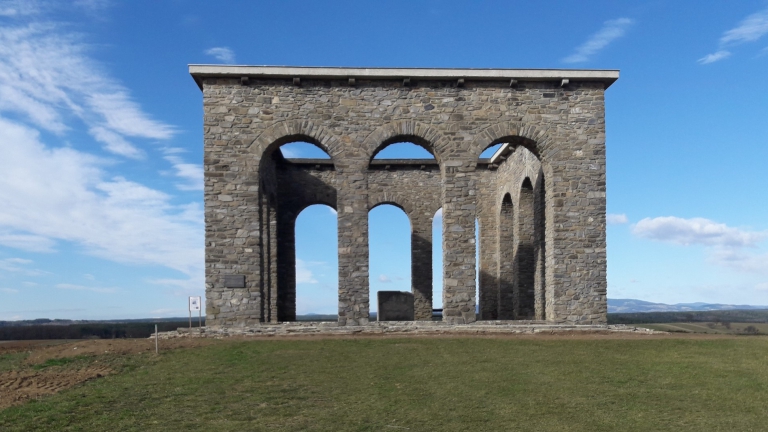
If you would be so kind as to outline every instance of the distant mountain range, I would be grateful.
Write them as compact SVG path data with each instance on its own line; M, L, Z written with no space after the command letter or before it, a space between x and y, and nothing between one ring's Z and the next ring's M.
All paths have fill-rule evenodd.
M612 299L608 298L608 313L629 313L652 312L675 312L698 311L731 310L751 310L768 309L768 306L742 305L734 305L698 302L694 303L681 303L669 305L670 304L656 303L633 299Z

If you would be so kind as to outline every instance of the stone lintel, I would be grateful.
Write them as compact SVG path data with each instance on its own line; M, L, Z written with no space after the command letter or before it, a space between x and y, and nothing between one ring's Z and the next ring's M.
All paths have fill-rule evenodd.
M566 81L584 81L603 82L606 89L619 78L619 70L555 69L487 69L473 68L469 69L453 68L365 68L343 67L268 66L224 65L203 65L191 64L188 71L202 90L202 79L209 77L236 78L241 79L245 77L260 79L293 79L299 77L307 79L339 79L343 80L356 79L379 79L402 80L407 79L464 81L499 81L507 85L512 81L554 81L560 85Z

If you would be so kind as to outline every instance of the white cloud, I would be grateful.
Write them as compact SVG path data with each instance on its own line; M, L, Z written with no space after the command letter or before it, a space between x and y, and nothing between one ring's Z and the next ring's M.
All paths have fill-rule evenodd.
M123 138L130 137L157 139L169 139L175 132L173 127L152 119L133 101L124 87L108 76L101 66L87 56L88 49L79 36L61 32L57 25L32 23L25 25L0 27L0 112L13 112L21 115L42 129L61 135L71 128L66 124L72 116L84 122L97 140L105 145L105 150L116 154L133 158L139 157L140 152Z
M169 139L174 133L174 129L168 125L149 119L136 103L131 100L126 91L118 89L118 91L99 93L95 92L88 95L87 101L96 113L100 113L109 128L117 132L128 136L158 139Z
M606 21L601 29L593 35L584 43L576 48L575 52L562 60L566 63L580 63L588 61L594 55L609 45L610 43L624 35L629 27L633 24L633 20L628 18L619 18L612 20Z
M212 56L218 60L222 62L231 64L235 62L235 55L233 51L229 48L225 47L213 47L205 51L205 54Z
M5 0L0 2L0 16L9 17L13 17L36 14L40 12L40 8L37 2L30 0Z
M299 284L299 283L314 284L318 283L309 267L309 263L306 262L300 259L296 259L296 283Z
M751 15L746 18L736 27L724 33L720 40L721 45L745 43L756 41L766 34L768 34L768 8Z
M0 292L2 292L10 294L15 294L19 292L17 289L5 288L0 288Z
M203 212L198 204L172 205L170 196L158 191L120 177L110 177L103 169L104 161L92 155L69 148L49 148L39 141L39 132L0 117L0 173L0 200L3 204L0 214L0 238L36 239L26 243L50 249L54 241L70 241L82 246L88 253L118 262L161 265L192 275L203 271Z
M768 282L764 283L760 283L755 286L755 289L759 291L768 291Z
M118 290L114 288L88 287L86 286L71 284L58 284L54 286L59 289L70 290L85 291L89 291L97 293L113 293Z
M144 153L124 139L122 136L110 130L100 126L97 126L90 128L89 133L98 141L106 145L105 150L115 154L121 155L130 158L139 159L143 157Z
M46 272L28 267L28 265L34 263L30 260L18 258L7 258L0 260L0 274L3 272L14 273L18 273L23 274L29 276L38 276L43 274Z
M607 214L606 216L606 220L608 224L624 224L628 223L628 219L626 215L624 214Z
M728 51L724 50L721 50L714 53L706 55L697 61L701 64L707 64L715 62L727 58L732 54Z
M687 246L692 245L698 245L706 247L708 261L715 264L742 272L761 273L768 273L768 254L760 252L758 245L762 241L768 238L768 233L751 231L735 228L703 218L686 219L674 217L659 217L655 218L646 218L637 223L632 230L633 234L639 237Z
M12 233L8 231L0 231L0 245L31 252L54 252L55 241L47 237L28 234Z
M386 275L383 274L379 275L378 280L383 283L390 283L392 282L390 278Z
M685 219L672 216L668 217L646 218L637 223L632 229L633 233L639 237L685 245L695 245L735 247L747 247L754 246L760 241L766 238L767 233L747 231L735 228L703 218Z
M768 34L768 9L765 9L749 16L740 22L738 26L727 31L722 35L719 41L719 45L720 49L716 52L707 55L697 60L701 64L709 64L727 58L731 55L730 51L723 49L726 47L734 46L749 42L754 42L760 39L766 34Z
M178 154L184 149L175 148L165 149L166 156L164 158L171 163L177 177L184 181L176 184L178 189L186 191L202 191L204 188L204 172L201 164L186 163Z
M335 216L337 216L337 210L336 210L333 208L329 206L328 208L331 214Z

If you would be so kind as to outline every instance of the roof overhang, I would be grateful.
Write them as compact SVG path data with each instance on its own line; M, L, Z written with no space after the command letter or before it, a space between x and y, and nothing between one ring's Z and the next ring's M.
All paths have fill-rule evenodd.
M263 66L227 65L194 65L189 65L189 72L202 90L202 79L209 77L236 78L321 79L402 79L493 81L503 81L511 83L518 81L556 81L565 85L570 81L585 81L602 82L606 89L619 78L619 70L542 69L464 69L442 68L379 68Z

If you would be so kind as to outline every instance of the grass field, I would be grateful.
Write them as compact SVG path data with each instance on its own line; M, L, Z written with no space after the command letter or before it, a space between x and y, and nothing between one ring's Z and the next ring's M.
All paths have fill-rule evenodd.
M759 334L768 335L768 324L764 323L728 323L726 324L714 322L677 322L675 323L667 323L639 324L636 326L660 331L675 332L734 335L743 334L749 334L748 328L752 328L751 332L757 332L754 334Z
M219 341L198 348L128 355L75 356L71 361L46 361L35 367L61 372L96 362L118 372L47 397L0 411L0 430L168 431L185 430L228 431L262 430L371 431L393 430L494 431L526 430L547 431L762 431L768 429L768 337L676 337L662 336L626 339L542 337L534 338L356 338L351 339ZM0 371L31 368L20 353L0 356Z

